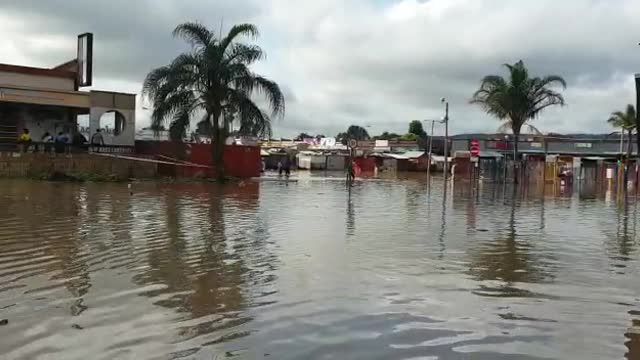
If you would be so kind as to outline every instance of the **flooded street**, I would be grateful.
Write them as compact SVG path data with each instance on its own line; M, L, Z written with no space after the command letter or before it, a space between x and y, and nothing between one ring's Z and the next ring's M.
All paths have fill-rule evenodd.
M443 191L442 181L436 181L429 193L423 179L357 181L349 192L343 181L327 178L302 178L297 182L264 181L225 185L203 184L133 183L131 194L126 184L82 184L12 181L0 181L0 318L9 322L0 327L0 358L5 359L554 359L640 359L640 248L637 231L639 213L636 203L619 204L613 195L543 197L533 191L503 198L503 189L486 184L476 193L461 184Z

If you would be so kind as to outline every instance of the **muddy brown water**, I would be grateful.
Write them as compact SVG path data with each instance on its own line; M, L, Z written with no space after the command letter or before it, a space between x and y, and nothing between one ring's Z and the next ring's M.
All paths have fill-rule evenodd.
M198 184L133 183L131 195L126 184L76 184L0 180L0 318L9 321L0 327L0 359L523 359L640 359L640 264L637 203L616 201L615 194L568 193L542 196L534 190L511 197L511 192L486 184L475 193L466 185L448 187L444 197L442 181L436 181L429 192L423 179L357 181L349 192L342 181L320 176L292 182L267 181L225 185Z

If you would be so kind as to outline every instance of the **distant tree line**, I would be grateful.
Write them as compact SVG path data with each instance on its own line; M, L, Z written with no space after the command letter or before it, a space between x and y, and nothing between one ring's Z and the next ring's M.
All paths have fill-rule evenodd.
M346 144L349 139L355 139L359 141L366 140L396 140L417 141L420 146L424 148L427 142L428 136L423 127L422 123L417 120L409 122L408 132L402 135L393 132L383 131L380 135L370 136L367 130L363 127L356 125L350 125L346 132L341 132L336 135L336 141Z

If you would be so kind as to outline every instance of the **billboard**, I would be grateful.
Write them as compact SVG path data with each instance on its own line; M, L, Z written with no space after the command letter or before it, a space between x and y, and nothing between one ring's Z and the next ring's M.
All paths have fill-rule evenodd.
M86 33L78 35L77 54L78 69L76 82L78 87L89 86L93 85L92 84L93 37L93 33Z

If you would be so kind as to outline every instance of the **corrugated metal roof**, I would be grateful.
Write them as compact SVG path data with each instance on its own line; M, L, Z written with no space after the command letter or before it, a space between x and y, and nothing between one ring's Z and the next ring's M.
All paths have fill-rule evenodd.
M409 151L404 153L398 154L390 153L388 154L384 154L388 157L389 157L397 159L415 159L425 155L425 151Z

